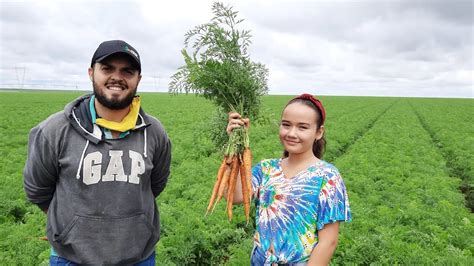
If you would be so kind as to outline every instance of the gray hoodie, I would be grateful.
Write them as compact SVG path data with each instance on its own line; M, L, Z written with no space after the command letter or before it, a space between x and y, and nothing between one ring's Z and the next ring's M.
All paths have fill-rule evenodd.
M159 212L154 199L165 187L170 172L171 150L171 143L163 127L159 121L140 110L136 126L125 138L104 140L99 127L92 124L89 107L90 95L85 95L68 104L63 111L51 116L30 131L28 149L28 155L24 171L24 187L28 200L47 211L47 235L50 243L59 256L80 264L132 264L144 259L151 255L160 236Z

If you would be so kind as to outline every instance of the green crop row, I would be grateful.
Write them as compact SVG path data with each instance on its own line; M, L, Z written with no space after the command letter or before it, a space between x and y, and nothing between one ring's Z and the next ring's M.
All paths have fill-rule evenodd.
M332 261L335 264L383 264L424 265L430 264L449 265L473 265L474 239L474 221L472 214L462 205L462 195L457 189L460 180L448 176L445 162L438 149L433 146L429 135L422 126L406 99L395 104L346 154L335 161L335 165L339 167L348 188L353 214L353 223L342 226L339 246Z
M420 121L431 136L434 143L441 151L446 160L450 175L462 180L460 187L461 191L465 194L466 202L466 206L474 212L474 122L474 104L473 100L467 99L411 99L410 102L412 107L418 115Z

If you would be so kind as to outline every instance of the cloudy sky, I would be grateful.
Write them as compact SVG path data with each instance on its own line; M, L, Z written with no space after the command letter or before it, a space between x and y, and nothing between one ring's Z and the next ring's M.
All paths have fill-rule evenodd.
M252 60L266 65L269 70L269 84L270 94L296 94L307 92L319 95L344 95L458 97L474 98L473 33L473 1L469 0L379 0L285 1L243 0L222 0L226 4L231 5L245 21L241 25L241 29L250 29L253 36L250 54ZM184 62L180 52L183 47L184 34L197 25L208 22L212 19L211 6L213 1L204 0L138 1L62 1L56 0L30 1L16 1L0 0L0 87L10 87L89 90L91 86L87 74L91 56L102 40L122 39L127 41L138 50L142 58L143 78L139 90L165 92L171 76Z

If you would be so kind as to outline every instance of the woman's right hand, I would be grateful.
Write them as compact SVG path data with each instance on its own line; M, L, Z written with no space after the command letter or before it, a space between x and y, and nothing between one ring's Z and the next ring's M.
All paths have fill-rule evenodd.
M228 134L231 134L232 130L239 127L244 126L247 128L249 128L249 126L250 122L248 118L242 118L240 114L235 112L231 112L228 116L228 120L229 120L226 130Z

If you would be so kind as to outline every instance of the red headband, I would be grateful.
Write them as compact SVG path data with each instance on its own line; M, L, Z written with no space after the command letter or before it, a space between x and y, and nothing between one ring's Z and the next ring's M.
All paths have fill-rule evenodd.
M308 100L312 102L319 110L321 114L321 125L323 125L325 120L325 116L326 116L325 110L321 102L310 94L305 94L307 93L303 94L294 98L293 100L298 99Z

